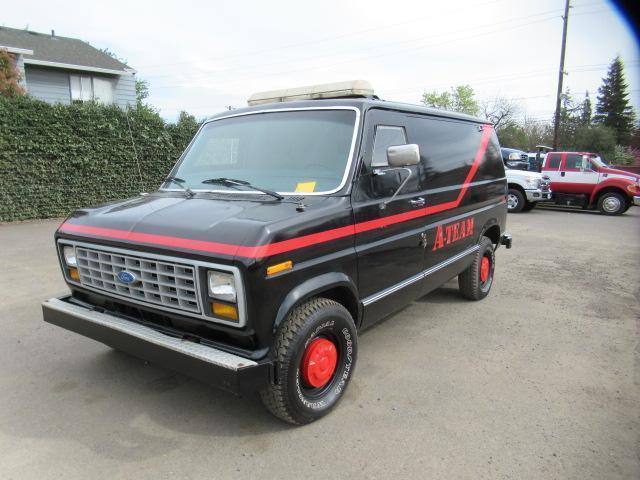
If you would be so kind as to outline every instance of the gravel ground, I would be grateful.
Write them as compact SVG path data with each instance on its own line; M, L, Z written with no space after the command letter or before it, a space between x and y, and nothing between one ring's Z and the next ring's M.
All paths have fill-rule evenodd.
M558 478L593 479L640 478L640 357L639 336L640 208L633 208L624 216L611 218L592 213L536 209L528 214L510 215L508 221L515 248L498 250L496 280L489 298L477 303L461 300L452 282L361 335L356 374L340 406L327 418L303 428L292 428L268 416L257 398L237 398L153 366L41 321L40 301L65 291L54 253L52 235L58 222L47 221L0 226L0 323L0 479L223 478L456 478Z

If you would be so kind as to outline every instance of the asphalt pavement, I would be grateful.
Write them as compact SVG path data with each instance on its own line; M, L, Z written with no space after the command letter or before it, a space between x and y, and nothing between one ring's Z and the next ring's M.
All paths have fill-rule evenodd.
M498 250L495 282L490 296L479 303L462 300L453 281L361 335L356 373L339 407L326 418L305 427L291 427L269 416L256 397L238 398L43 322L39 303L66 290L55 256L52 238L57 220L0 225L0 479L111 479L115 478L300 479L368 478L533 479L640 479L640 208L635 207L621 217L607 217L591 212L539 209L507 217L514 248Z

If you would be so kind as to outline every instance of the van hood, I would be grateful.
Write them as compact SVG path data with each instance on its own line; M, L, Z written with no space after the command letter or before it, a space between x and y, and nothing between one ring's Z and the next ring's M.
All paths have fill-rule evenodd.
M333 209L341 197L331 197L313 196L304 198L305 208L303 212L297 211L301 199L272 200L265 196L231 195L227 196L200 194L188 199L182 194L156 193L95 207L78 210L59 227L58 234L85 237L130 245L148 245L161 249L195 251L206 254L219 254L226 257L244 256L255 257L253 248L282 240L282 234L296 231L295 226L301 224L301 215L314 216L328 208Z

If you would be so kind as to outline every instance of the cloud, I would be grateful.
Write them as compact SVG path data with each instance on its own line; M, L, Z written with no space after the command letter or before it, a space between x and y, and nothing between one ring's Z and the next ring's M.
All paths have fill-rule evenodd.
M111 1L108 6L76 1L56 2L25 0L18 7L2 13L5 26L44 31L55 29L59 35L81 38L98 47L107 47L128 61L150 85L150 101L166 118L173 119L182 109L201 117L223 110L229 105L242 106L253 91L358 78L370 80L381 96L395 100L418 103L424 90L444 89L457 84L470 84L481 98L502 95L520 99L527 110L537 116L549 116L553 113L559 55L562 5L555 0L528 1L486 0L455 2L396 1L250 2L139 2ZM572 91L581 94L588 89L594 94L611 59L619 52L627 64L627 75L636 109L640 103L638 70L639 50L627 25L607 2L593 2L577 0L570 16L566 84Z

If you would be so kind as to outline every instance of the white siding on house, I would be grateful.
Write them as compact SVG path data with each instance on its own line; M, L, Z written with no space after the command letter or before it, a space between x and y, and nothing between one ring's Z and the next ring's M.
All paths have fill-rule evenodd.
M122 108L126 108L129 105L134 106L136 102L135 81L136 79L134 75L121 75L116 83L114 94L114 102Z
M25 66L26 73L25 77L26 81L27 90L30 95L41 100L51 103L60 103L67 104L71 103L70 79L70 75L80 75L109 80L114 85L113 94L113 102L122 108L126 108L127 105L135 105L136 101L135 86L135 75L102 75L91 72L73 71L49 68L44 68L28 65Z
M34 67L27 65L25 67L27 87L28 92L31 96L50 103L57 103L70 104L70 96L69 75L66 71L51 69Z

